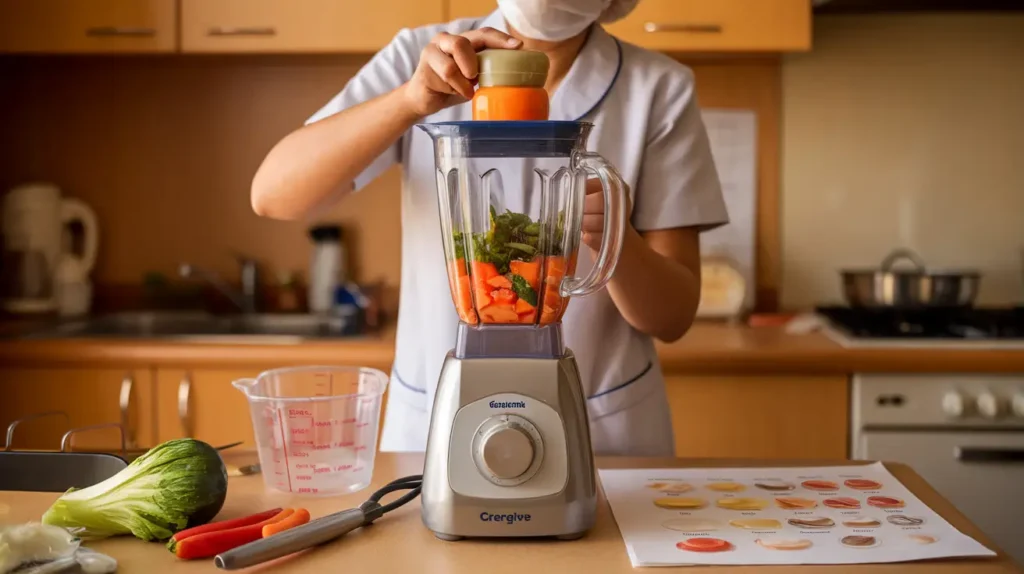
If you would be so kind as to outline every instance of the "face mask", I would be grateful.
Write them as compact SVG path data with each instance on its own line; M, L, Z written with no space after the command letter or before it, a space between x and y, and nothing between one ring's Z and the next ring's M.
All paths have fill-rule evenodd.
M510 25L519 32L529 38L548 41L561 41L572 37L580 33L600 18L610 4L619 0L497 0L498 7Z

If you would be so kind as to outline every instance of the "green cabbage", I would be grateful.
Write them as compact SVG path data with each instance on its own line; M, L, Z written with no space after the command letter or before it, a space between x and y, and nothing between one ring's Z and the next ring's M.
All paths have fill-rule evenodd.
M113 477L87 488L67 490L43 515L42 523L66 528L84 540L131 534L145 541L168 539L177 532L212 520L223 506L227 492L227 471L217 451L207 443L191 439L175 439L156 446Z

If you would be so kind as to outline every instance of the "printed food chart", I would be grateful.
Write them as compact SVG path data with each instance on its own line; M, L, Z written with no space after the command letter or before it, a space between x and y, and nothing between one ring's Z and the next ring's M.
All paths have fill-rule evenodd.
M599 469L600 480L634 566L793 564L827 564L897 562L946 557L993 556L997 554L953 527L907 490L881 463L852 466L800 468L730 469Z

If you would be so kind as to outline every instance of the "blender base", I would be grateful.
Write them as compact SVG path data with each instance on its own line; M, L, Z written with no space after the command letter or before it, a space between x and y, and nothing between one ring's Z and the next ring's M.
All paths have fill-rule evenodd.
M548 537L570 541L582 537L593 526L596 514L596 480L585 400L574 355L567 349L560 358L457 358L454 352L449 353L443 365L433 407L427 444L421 503L423 523L437 538L448 541L484 537Z

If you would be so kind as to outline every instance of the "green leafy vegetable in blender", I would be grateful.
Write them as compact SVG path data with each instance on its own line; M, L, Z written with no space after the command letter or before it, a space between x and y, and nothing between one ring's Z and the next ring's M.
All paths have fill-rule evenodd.
M544 241L544 227L541 223L533 221L527 214L508 211L499 215L492 205L490 211L491 228L486 232L471 233L470 247L474 261L494 264L499 273L503 275L509 273L511 261L530 261L539 253L546 255L561 255L564 230L564 212L560 213L554 235L550 242ZM465 259L467 246L464 232L454 231L453 236L455 259Z
M537 307L537 293L521 275L511 275L512 289L520 299L528 303L533 307Z
M130 534L147 541L168 539L178 531L208 522L214 518L223 506L227 492L227 471L217 451L207 443L192 439L175 439L156 446L113 477L84 489L71 489L61 496L42 517L42 523L62 527L84 539L91 539Z

